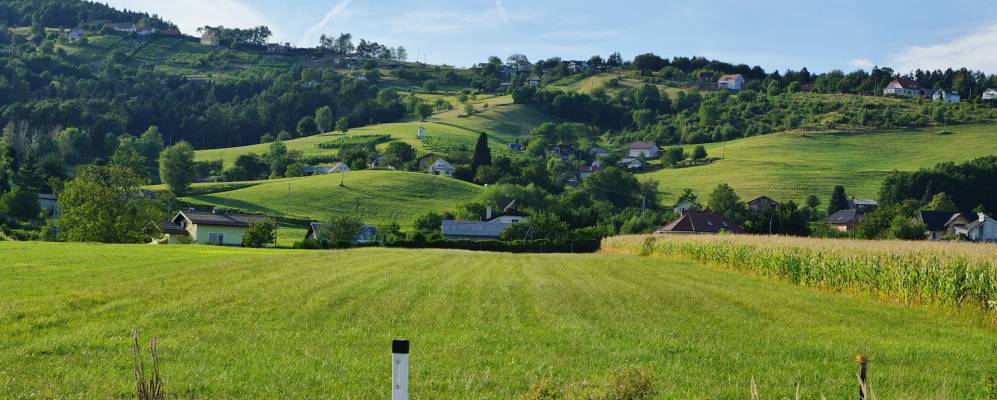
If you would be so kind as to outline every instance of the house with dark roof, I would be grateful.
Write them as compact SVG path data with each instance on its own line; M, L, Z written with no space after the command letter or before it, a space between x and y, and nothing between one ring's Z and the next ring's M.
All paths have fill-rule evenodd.
M526 221L527 216L525 213L521 212L516 209L516 200L513 200L508 204L498 213L494 213L491 205L490 204L486 206L486 210L485 221L491 222L508 223L521 223Z
M263 216L244 214L217 212L182 211L177 213L175 217L169 221L162 223L160 227L164 235L164 242L169 244L188 243L211 244L229 246L241 246L243 237L248 227L253 223L264 220Z
M908 96L912 97L920 96L924 95L922 86L918 83L912 80L904 79L895 79L886 86L883 91L884 95Z
M710 211L687 211L675 220L654 232L656 234L718 234L722 232L726 232L736 234L742 234L746 232L738 225L719 213Z
M634 170L643 168L644 164L639 158L631 157L625 157L618 162L617 165L620 169Z
M779 202L766 196L761 196L748 202L747 204L750 212L756 215L763 214L767 210L771 208L777 208L780 204Z
M865 214L874 210L879 205L875 200L867 199L857 199L853 198L848 201L848 209L854 210L859 214Z
M370 225L362 225L354 239L354 244L360 244L375 243L377 240L377 230L376 226ZM321 226L321 222L311 222L306 233L305 239L319 240Z
M829 216L827 222L841 232L852 232L856 230L857 226L861 223L863 215L854 209L847 209L838 211Z
M915 219L925 226L926 236L929 240L941 240L950 233L945 226L955 213L942 211L920 211Z

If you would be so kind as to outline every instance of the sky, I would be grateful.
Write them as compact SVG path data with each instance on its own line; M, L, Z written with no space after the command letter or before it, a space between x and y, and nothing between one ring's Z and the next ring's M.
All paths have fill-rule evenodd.
M315 47L321 34L353 33L355 43L361 38L392 46L405 46L411 60L467 67L494 55L505 59L509 54L521 53L533 60L555 57L584 60L597 53L605 57L618 50L626 60L648 51L664 57L699 56L779 70L807 68L813 72L889 66L900 72L961 66L997 74L997 9L991 0L711 0L620 0L600 1L578 0L296 0L100 0L113 6L155 13L175 23L186 33L193 34L198 26L213 25L240 27L267 25L274 33L273 41L288 42L300 46Z

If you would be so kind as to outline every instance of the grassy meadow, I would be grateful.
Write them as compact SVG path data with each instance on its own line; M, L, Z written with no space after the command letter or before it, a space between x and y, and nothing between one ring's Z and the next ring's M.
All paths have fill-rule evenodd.
M984 377L997 375L997 338L992 327L968 317L881 303L851 296L811 290L746 274L709 268L696 262L609 254L567 255L520 255L433 250L360 249L341 251L254 250L200 246L167 246L0 242L0 371L0 393L13 398L133 398L131 332L139 329L145 341L158 336L162 377L172 398L384 398L390 383L390 339L402 337L412 340L411 389L413 398L513 399L544 379L562 387L603 380L614 368L637 367L652 371L659 398L748 398L752 378L765 398L792 398L798 384L803 398L846 398L857 392L855 354L869 355L872 392L884 399L978 398L985 392Z
M997 153L997 125L969 125L921 129L889 131L826 133L803 133L789 132L758 136L721 143L705 144L710 157L720 157L726 154L726 158L707 165L677 169L667 168L644 174L639 177L659 181L665 203L673 202L684 188L692 188L704 200L719 183L730 184L745 201L764 194L781 201L792 200L800 202L813 193L826 202L835 184L844 185L849 195L864 198L876 198L883 179L893 170L915 170L948 161L961 162ZM693 146L688 146L687 151L691 152ZM941 134L944 130L951 134Z
M324 220L335 213L353 213L357 211L366 223L383 223L396 222L406 226L412 223L416 217L430 211L442 211L454 208L459 202L473 198L481 190L479 186L458 180L421 173L373 170L349 171L344 177L334 174L253 182L248 186L230 190L215 191L183 198L191 203L233 209L253 213L286 216L301 219ZM339 186L341 179L345 179L345 187Z
M436 146L447 146L453 144L461 144L473 147L479 133L484 132L489 134L493 151L501 152L519 136L528 134L529 130L548 120L540 111L521 105L511 104L511 98L507 96L479 100L475 107L480 111L469 117L464 117L462 108L441 112L424 121L413 121L372 125L350 129L347 134L352 135L387 134L391 136L393 141L400 141L410 144L421 154L440 151ZM225 167L230 167L239 155L250 153L263 154L268 151L269 143L236 147L200 150L195 152L195 159L199 161L222 160ZM342 137L343 133L331 132L284 141L288 149L301 151L305 156L320 155L336 155L339 149L321 149L317 145ZM424 127L429 141L421 141L416 138L419 127ZM383 143L380 148L386 147L388 143Z

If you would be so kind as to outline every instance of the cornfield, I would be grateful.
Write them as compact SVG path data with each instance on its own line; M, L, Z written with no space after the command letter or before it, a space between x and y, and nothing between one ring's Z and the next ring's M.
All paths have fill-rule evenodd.
M610 253L675 256L686 257L731 269L773 277L799 285L841 291L865 293L882 300L911 304L925 303L959 307L977 307L997 318L997 246L965 243L947 243L799 238L767 236L733 235L703 236L675 236L624 236L605 238L602 244L602 251Z

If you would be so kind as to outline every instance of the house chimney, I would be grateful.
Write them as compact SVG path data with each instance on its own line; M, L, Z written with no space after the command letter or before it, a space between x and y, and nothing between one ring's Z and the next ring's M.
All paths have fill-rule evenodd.
M986 215L982 212L980 212L978 213L979 221L985 221L986 217Z
M490 204L486 206L486 220L489 221L492 219L492 207Z

